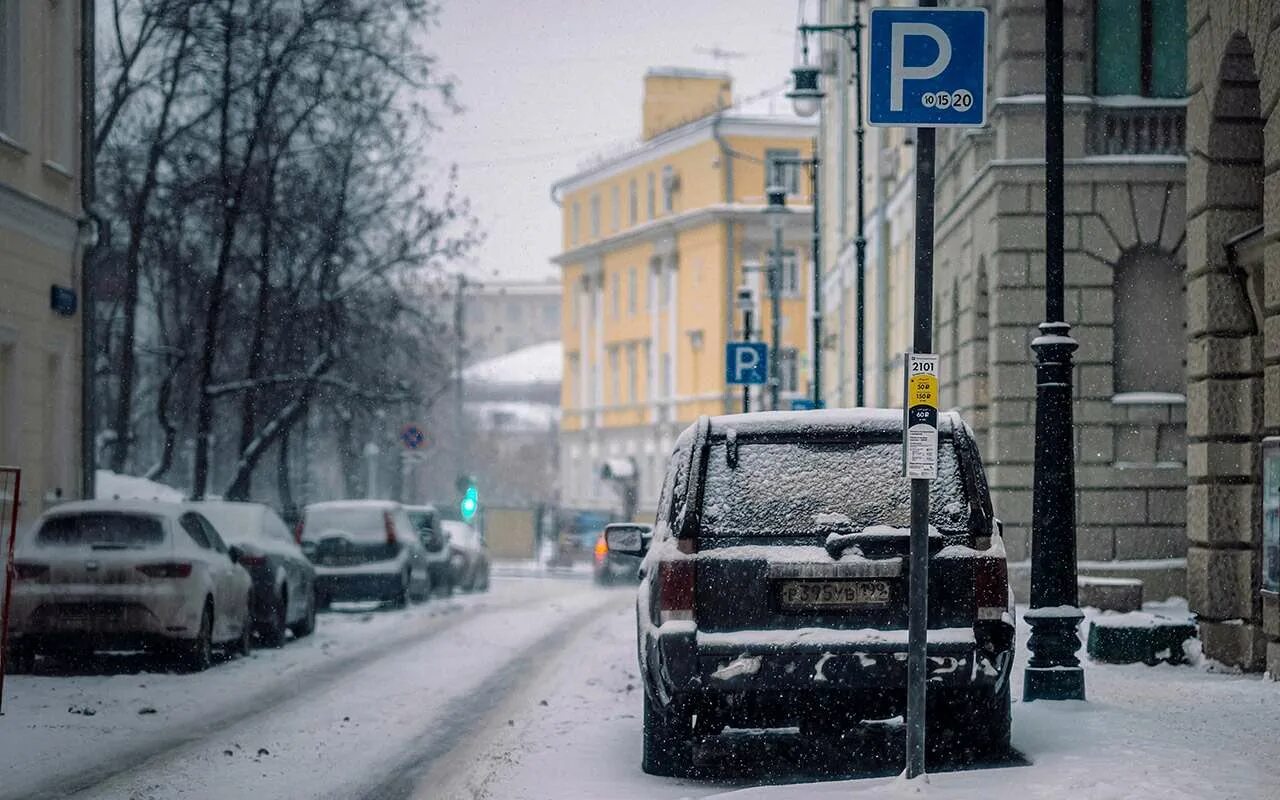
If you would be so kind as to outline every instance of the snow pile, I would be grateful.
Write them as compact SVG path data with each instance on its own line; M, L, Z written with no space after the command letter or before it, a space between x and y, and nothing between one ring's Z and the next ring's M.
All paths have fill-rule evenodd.
M464 379L489 384L518 384L561 383L563 371L563 346L558 340L534 345L500 356L477 363L464 370Z
M95 499L132 499L166 501L174 502L186 499L186 494L182 491L166 485L140 477L124 475L107 470L97 470L95 480Z

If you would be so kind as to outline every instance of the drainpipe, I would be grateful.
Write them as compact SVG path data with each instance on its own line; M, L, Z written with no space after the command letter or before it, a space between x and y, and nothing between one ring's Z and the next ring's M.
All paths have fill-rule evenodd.
M887 163L882 133L877 133L876 139L878 163L875 178L876 212L875 216L876 232L876 253L875 260L877 323L877 351L874 359L876 366L876 406L885 408L889 401L888 395L889 325L890 314L888 284L889 267L888 260L890 227L888 213L888 181L885 174Z
M94 496L96 471L94 365L96 359L95 304L89 267L93 264L99 234L105 225L94 210L95 182L95 162L93 144L96 121L95 92L96 85L95 50L95 0L81 0L80 14L81 52L80 168L79 173L80 186L82 250L80 254L81 334L81 420L80 443L81 469L81 496L88 499Z
M735 245L735 225L731 210L725 221L726 244L725 249L725 315L724 326L727 341L734 339L735 275L736 250ZM712 134L719 148L721 169L723 174L723 202L730 207L734 201L733 153L721 134L720 125L723 118L723 110L715 114L712 125ZM734 399L732 390L726 385L724 392L724 404L725 414L733 411Z

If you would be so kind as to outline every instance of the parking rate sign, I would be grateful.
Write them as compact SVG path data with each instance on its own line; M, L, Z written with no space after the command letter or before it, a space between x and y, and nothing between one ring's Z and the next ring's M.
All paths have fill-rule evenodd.
M733 385L756 385L765 384L768 379L768 346L762 342L727 342L726 347L726 383Z
M987 19L987 9L875 8L870 11L869 94L868 123L875 126L979 127L986 124L985 94Z

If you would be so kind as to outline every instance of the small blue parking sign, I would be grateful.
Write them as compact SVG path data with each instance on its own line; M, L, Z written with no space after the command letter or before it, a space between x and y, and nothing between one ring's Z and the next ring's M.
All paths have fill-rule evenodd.
M985 84L987 44L987 9L875 8L870 11L869 93L868 122L875 126L979 127L986 124Z
M768 379L768 346L762 342L746 342L738 341L726 343L726 382L731 385L756 385L765 384Z

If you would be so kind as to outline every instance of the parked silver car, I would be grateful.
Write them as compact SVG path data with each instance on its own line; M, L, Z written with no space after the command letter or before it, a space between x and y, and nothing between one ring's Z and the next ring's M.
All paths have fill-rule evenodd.
M189 503L93 500L64 504L42 515L16 550L11 619L11 656L17 669L29 669L36 653L71 655L100 650L152 649L176 655L181 666L194 672L209 667L215 645L247 654L250 644L250 575L237 562L240 552L226 545L210 522Z
M455 586L464 591L485 591L489 588L490 570L487 547L482 534L474 527L466 523L454 520L444 520L441 524L449 543L450 561Z
M315 568L305 556L293 533L273 510L261 503L208 501L197 504L200 511L208 518L225 541L241 550L240 564L248 570L253 582L251 614L255 631L264 645L278 648L284 643L287 630L299 638L310 634L315 628Z
M316 503L306 506L300 539L304 552L316 567L317 604L324 609L334 600L381 600L403 607L411 600L424 600L429 597L432 587L425 550L403 506L394 501L360 500Z
M442 525L443 520L435 506L423 505L421 506L406 506L405 510L425 550L425 557L433 588L445 597L454 593L454 576L450 558L451 552Z

